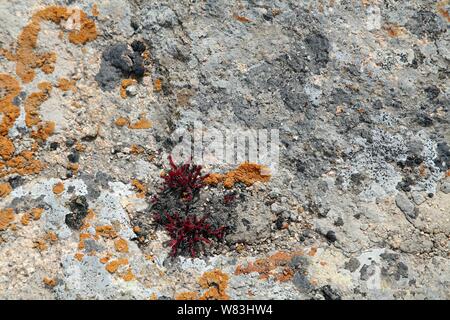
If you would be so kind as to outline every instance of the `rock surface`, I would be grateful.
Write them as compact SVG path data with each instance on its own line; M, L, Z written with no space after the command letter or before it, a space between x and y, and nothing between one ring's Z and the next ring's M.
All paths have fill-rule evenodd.
M259 299L449 299L450 175L449 79L450 41L448 30L448 1L337 1L277 0L250 1L124 0L96 1L9 1L0 3L0 100L0 299L177 299L208 296L207 282L222 288L214 298ZM160 187L162 170L168 170L167 156L183 141L177 133L199 121L205 134L212 131L279 130L279 164L268 182L237 183L230 189L208 185L203 211L230 228L222 241L210 243L198 257L171 257L168 232L155 226L150 213L151 197ZM204 172L224 173L237 167L238 163L208 163L204 164ZM204 147L208 160L216 157Z

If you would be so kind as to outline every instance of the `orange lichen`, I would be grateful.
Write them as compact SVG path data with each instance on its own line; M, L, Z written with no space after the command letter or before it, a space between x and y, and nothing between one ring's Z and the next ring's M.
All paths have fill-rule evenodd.
M3 231L8 229L11 225L14 222L15 218L14 212L12 208L8 208L3 210L1 208L0 211L0 231Z
M50 97L50 93L52 88L51 84L47 82L43 82L38 85L40 91L32 93L28 96L24 103L26 115L25 116L25 124L30 128L41 123L41 121L39 113L39 109L40 105L44 102Z
M268 182L271 176L267 167L255 163L243 162L237 169L230 171L224 175L218 174L211 174L203 181L208 184L216 185L222 181L225 188L232 188L234 184L239 182L243 183L247 186L252 186L256 181L264 182Z
M64 184L61 182L59 182L55 184L52 189L54 194L58 194L57 195L61 194L64 191L65 187L64 189Z
M115 248L117 252L126 253L128 253L128 245L127 241L121 238L120 238L116 240L115 239L114 244Z
M133 179L131 183L137 190L138 191L137 196L139 198L144 198L147 192L147 187L138 180L137 179Z
M44 239L38 239L33 241L33 248L35 248L39 250L39 251L43 251L47 249L48 246L47 245Z
M160 79L156 79L154 82L154 91L156 92L160 92L162 89L162 80Z
M309 256L315 256L317 252L317 247L312 247L308 253Z
M25 226L29 225L31 218L31 217L30 213L24 213L22 216L21 220L21 224Z
M121 127L125 126L129 124L129 120L123 117L119 117L119 118L115 120L115 124L120 127Z
M291 260L294 256L303 255L303 252L299 251L294 253L278 252L271 256L267 258L258 259L254 262L249 262L246 267L238 265L235 271L235 275L245 274L249 274L255 272L259 274L261 280L266 280L272 275L275 280L282 282L288 281L292 279L294 275L294 271L289 264ZM280 268L283 269L280 271L276 271Z
M99 13L99 11L97 5L98 4L93 4L91 11L92 15L92 16L97 17L98 17Z
M105 266L106 270L111 273L115 273L119 268L122 265L126 265L128 264L128 260L125 258L120 259L114 260Z
M134 144L132 144L130 148L131 148L131 153L137 155L137 154L141 154L145 152L145 149L142 147L138 145Z
M2 136L0 136L0 157L4 159L5 160L7 160L11 158L15 151L15 148L13 143L9 138Z
M123 280L129 282L127 281L131 281L135 279L135 276L132 271L130 267L126 272L126 273L121 276Z
M117 232L112 228L114 227L107 225L103 226L98 226L94 229L96 229L96 236L100 236L106 238L113 239L117 237Z
M45 239L50 241L51 242L55 242L59 239L58 238L55 232L51 231L48 231L45 237Z
M35 75L34 69L39 68L46 73L52 73L54 69L54 64L56 60L56 53L50 52L39 54L34 51L37 45L38 35L41 29L40 24L44 21L50 21L61 26L62 21L72 22L74 26L73 30L69 32L69 41L75 44L84 44L89 41L93 40L97 37L97 33L95 23L87 17L86 13L77 9L70 9L58 6L50 6L34 13L29 24L23 28L21 33L18 38L17 44L17 48L15 56L16 66L16 74L21 78L24 83L29 83L34 79Z
M31 214L33 218L33 220L38 220L40 219L42 214L44 210L43 208L34 208L31 210Z
M85 248L85 244L84 240L92 238L90 237L92 236L88 233L80 233L79 238L79 240L78 249L81 250Z
M120 94L123 99L127 98L127 93L126 91L127 87L128 87L137 83L138 82L134 79L123 79L121 83Z
M450 22L450 16L449 12L446 8L449 4L449 0L444 0L442 1L437 3L437 10L439 14L447 20L447 22Z
M48 286L51 287L55 287L57 283L55 279L46 277L43 278L43 283Z
M76 253L74 256L75 259L81 262L83 260L84 254L80 253Z
M10 184L8 183L0 183L0 198L5 197L9 194L11 193L12 189Z
M229 276L221 271L217 269L204 273L199 279L198 283L203 289L207 289L200 298L200 300L228 300L229 296L225 292L228 285Z
M137 234L139 234L141 232L141 228L138 226L134 226L133 228L133 232Z
M233 18L236 20L243 23L248 23L252 22L252 20L244 16L239 15L235 14L234 13Z
M224 175L215 173L211 173L203 180L204 182L205 183L209 185L217 185L222 182L223 182L224 178Z
M73 80L69 80L65 78L60 78L58 81L58 82L57 86L60 90L65 91L71 90L72 92L76 92L75 81Z
M198 300L199 298L199 296L197 292L184 292L180 293L175 296L175 300Z
M395 25L388 25L384 27L384 28L389 36L393 38L395 38L403 35L406 33L406 29L403 27L402 27Z
M111 258L111 254L108 253L105 257L103 257L99 260L102 264L106 264L110 259Z
M128 127L131 129L148 129L152 127L152 125L151 121L145 118L146 117L141 117L138 121L132 124L131 125L130 123Z

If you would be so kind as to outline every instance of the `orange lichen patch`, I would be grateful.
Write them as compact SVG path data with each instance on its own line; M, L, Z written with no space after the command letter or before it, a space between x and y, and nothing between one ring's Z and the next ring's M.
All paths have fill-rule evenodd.
M47 249L47 245L44 239L38 239L33 241L33 248L35 248L39 250L39 251L43 251Z
M3 231L8 229L13 222L14 222L15 218L14 212L12 208L7 208L9 209L0 210L0 231Z
M275 276L275 280L279 281L280 282L286 282L291 280L294 276L294 271L292 268L288 267L287 267L283 269L281 273L280 273Z
M198 283L203 289L207 289L200 298L200 300L228 300L229 296L225 292L228 285L229 276L221 271L217 269L204 273L199 279Z
M85 219L88 220L93 220L95 217L96 216L94 211L92 209L88 209L88 211L87 215Z
M33 218L34 221L35 219L35 221L40 219L44 210L43 208L34 208L31 210L31 214Z
M89 41L93 40L97 37L97 33L95 23L87 17L86 13L77 9L70 9L58 6L50 6L33 14L29 24L23 28L21 33L18 38L17 44L17 48L15 56L16 66L16 74L21 78L24 83L29 83L34 79L35 75L34 69L39 68L45 73L49 73L53 72L56 59L56 53L50 52L39 54L33 51L37 45L38 35L41 29L40 24L44 21L50 21L59 25L63 21L73 22L75 29L69 32L69 41L75 44L84 44Z
M0 198L5 197L9 194L11 193L12 189L10 184L8 183L0 183Z
M259 259L254 262L250 262L246 267L238 265L235 271L235 275L245 274L249 274L255 272L259 274L261 280L266 280L272 275L275 280L283 282L286 281L291 280L294 274L294 270L290 267L289 263L293 257L299 255L303 255L303 252L299 251L294 253L278 252L268 258ZM277 271L280 268L282 268L281 272Z
M51 231L48 231L45 237L45 239L51 241L51 242L55 242L59 239L58 238L55 232Z
M16 173L20 175L26 175L39 173L42 170L43 166L41 162L30 157L33 155L33 152L27 151L23 151L17 156L8 160L0 166L0 170L3 167L9 167L9 170L4 170L0 171L0 177L3 177L7 175Z
M56 280L52 278L44 277L43 279L43 283L48 286L51 287L55 287L57 283L56 284Z
M100 236L106 238L113 239L117 237L117 232L112 228L114 227L107 225L103 226L98 226L95 228L96 232L96 236Z
M85 248L85 244L84 240L86 239L90 239L91 237L92 236L88 233L80 233L79 238L79 240L78 249L81 250Z
M111 273L115 273L121 265L126 265L128 264L128 260L125 258L120 259L114 260L105 266L106 270Z
M175 296L175 300L199 300L199 296L198 293L194 292L184 292L180 293Z
M98 17L99 13L98 9L97 4L93 4L91 11L92 16L97 17Z
M78 141L75 145L75 149L79 152L84 152L86 149L87 148L86 145L79 143Z
M131 183L137 190L138 191L137 196L139 198L144 198L147 192L147 187L138 180L137 179L133 179Z
M115 248L117 252L126 253L128 253L128 244L126 240L124 239L120 238L116 240L115 239L114 244Z
M133 232L137 234L139 234L141 232L141 228L138 226L134 226L133 228Z
M18 81L12 77L6 74L0 74L0 89L1 93L0 100L0 115L2 115L0 125L0 155L3 159L7 160L11 157L15 150L14 146L10 140L6 138L6 136L16 120L20 114L20 109L12 103L14 99L20 92L20 87Z
M317 252L317 248L316 247L312 247L308 253L309 256L315 256Z
M143 117L136 122L132 124L131 125L130 123L128 127L131 129L148 129L152 127L152 124L150 120L149 120L144 117Z
M162 89L162 81L161 79L157 79L154 81L153 88L154 86L154 91L156 92L160 92Z
M120 126L118 127L122 127L125 126L129 124L129 120L123 117L119 117L119 118L115 120L115 125Z
M141 154L145 152L145 149L142 147L138 145L134 144L132 144L130 148L131 148L131 153L137 155L137 154Z
M106 264L110 259L111 258L111 254L109 253L104 257L103 257L99 260L102 264Z
M406 29L403 27L402 27L395 25L388 25L384 27L385 30L390 37L395 38L406 34Z
M128 268L127 272L121 276L123 280L129 282L127 281L131 281L135 279L135 276L132 271L131 268Z
M67 169L72 171L72 173L76 174L79 170L79 164L77 163L68 163L66 167L67 167Z
M29 225L31 218L31 217L30 213L24 213L22 216L21 220L21 224L25 226Z
M234 13L233 18L236 20L243 23L248 23L252 22L252 20L244 16L239 15L235 14Z
M224 178L224 175L219 174L215 173L211 173L213 174L209 174L203 181L205 181L203 182L209 185L217 185L222 182L223 182Z
M40 105L44 102L50 97L50 93L52 88L51 84L47 82L43 82L38 85L40 91L31 93L27 98L24 103L26 115L25 116L25 124L30 128L41 123L41 121L39 113L39 109Z
M74 256L75 259L81 262L83 260L84 254L80 253L76 253Z
M127 98L127 95L126 88L137 83L138 82L134 79L123 79L121 83L120 94L123 99Z
M15 151L15 149L14 145L10 139L6 137L2 136L0 136L0 157L6 160L10 159L13 155Z
M60 78L58 81L57 88L65 92L66 91L71 90L72 92L76 92L75 81L76 80L69 80L65 78Z
M54 194L58 194L57 195L61 194L64 191L65 187L64 189L64 184L61 182L59 182L55 184L52 189Z
M258 181L263 182L269 181L271 176L268 168L262 165L257 164L253 163L246 162L241 164L238 168L227 173L223 175L217 174L211 174L203 180L207 184L217 185L218 183L223 182L225 188L232 188L234 184L239 182L243 183L247 186L251 186L253 184Z
M450 18L449 11L445 7L449 5L449 1L447 0L443 0L445 1L438 2L437 5L437 10L439 14L447 20L447 22L450 22Z

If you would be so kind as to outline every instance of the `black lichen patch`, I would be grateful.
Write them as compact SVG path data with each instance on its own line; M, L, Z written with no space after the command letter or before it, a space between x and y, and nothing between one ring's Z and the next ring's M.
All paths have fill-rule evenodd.
M405 26L414 34L420 38L428 38L434 40L438 38L440 34L444 33L446 30L445 24L441 18L436 14L432 12L422 10L416 13L408 22Z
M135 41L129 46L128 44L122 43L115 44L108 47L103 51L100 70L95 78L100 87L104 90L108 91L112 90L119 85L121 79L130 78L130 77L139 79L144 75L145 71L144 59L143 59L142 55L146 48L145 44L141 41Z
M78 230L82 227L83 223L83 219L87 216L88 212L88 204L86 198L83 196L76 196L71 199L68 205L70 209L71 213L65 216L65 222L70 228L74 230Z

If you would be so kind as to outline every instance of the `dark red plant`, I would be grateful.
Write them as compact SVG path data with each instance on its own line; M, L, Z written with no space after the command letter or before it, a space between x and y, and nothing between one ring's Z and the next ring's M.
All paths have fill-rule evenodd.
M194 165L190 163L186 163L179 166L175 164L170 154L168 158L171 169L163 177L165 183L164 190L170 189L170 191L178 193L181 199L187 202L192 201L194 197L204 185L203 180L209 175L201 175L202 166L198 165Z
M177 213L171 214L165 214L166 222L164 227L169 234L172 240L170 241L171 251L171 256L176 256L178 253L187 252L193 257L195 257L197 253L197 249L202 243L209 244L210 242L210 238L222 239L224 232L224 227L215 228L207 222L207 217L205 216L199 219L194 213L183 217ZM159 220L162 221L161 216L159 216Z
M203 249L204 244L209 244L213 238L220 240L224 237L225 227L214 227L208 220L208 216L199 217L192 212L195 208L195 202L200 198L198 197L200 190L206 185L202 182L208 175L201 175L201 166L188 163L176 165L171 156L169 156L170 170L163 176L164 182L160 192L151 198L154 221L165 228L170 237L171 256L175 256L179 254L188 253L193 257L195 257L199 249Z

